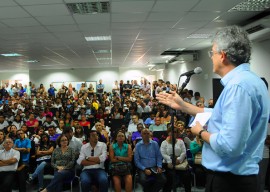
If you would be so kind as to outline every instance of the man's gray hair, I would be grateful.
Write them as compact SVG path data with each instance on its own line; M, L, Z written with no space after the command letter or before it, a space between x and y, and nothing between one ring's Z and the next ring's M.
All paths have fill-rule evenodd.
M222 51L226 53L227 58L230 62L236 66L237 66L243 63L248 63L250 59L251 53L251 42L248 37L248 33L243 29L241 27L237 26L233 25L235 26L231 26L225 27L218 31L215 35L211 43L215 43L217 47L215 51L216 51L220 53Z

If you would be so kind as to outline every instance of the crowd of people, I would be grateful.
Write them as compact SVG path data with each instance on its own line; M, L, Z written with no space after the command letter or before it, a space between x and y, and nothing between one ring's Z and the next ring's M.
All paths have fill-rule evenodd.
M104 92L105 86L100 79L95 89L92 85L82 84L80 90L76 90L71 84L67 87L63 84L60 90L56 90L52 84L47 91L42 84L37 90L34 84L30 84L31 90L21 85L3 86L0 92L2 100L0 104L0 174L1 178L0 185L1 191L9 191L17 183L20 192L26 191L26 181L30 184L37 178L40 192L62 191L64 183L73 179L76 174L80 177L81 191L86 192L92 190L107 192L109 187L108 174L112 179L115 192L121 191L123 181L127 192L132 191L133 180L137 174L144 191L170 191L182 184L186 192L191 192L191 174L196 176L197 184L205 187L207 192L218 191L224 192L231 191L259 192L263 191L266 171L269 159L269 150L270 136L265 137L269 123L269 98L266 87L259 77L250 72L248 62L250 58L251 48L246 32L236 26L231 26L219 31L215 36L209 56L213 62L213 71L222 77L221 81L225 88L215 104L211 98L206 105L203 97L196 91L193 96L193 90L184 90L178 96L176 86L167 81L159 80L151 84L143 79L139 85L136 79L131 82L116 81L111 92ZM190 128L195 115L204 112L213 112L206 126L197 122ZM48 185L44 186L43 175L51 169L54 176ZM170 108L177 109L176 114L171 117ZM263 151L268 154L268 158L263 156Z
M75 174L75 169L82 170L79 174L83 191L89 191L91 185L95 184L100 191L108 191L107 173L111 174L116 192L121 190L121 181L123 176L126 191L131 191L133 177L137 170L144 170L139 178L142 185L147 189L145 176L152 175L144 168L161 167L171 163L171 140L170 133L171 117L168 108L161 104L152 96L162 91L168 92L175 87L169 83L159 80L151 84L143 80L139 86L136 80L124 84L122 80L114 84L112 92L108 93L104 92L104 86L101 79L95 90L92 85L82 84L79 91L72 87L63 85L61 90L56 90L52 84L47 91L42 84L38 89L32 84L29 92L26 85L23 89L21 84L12 85L9 91L4 85L0 93L3 99L0 103L0 149L6 151L5 146L12 142L12 150L18 151L21 156L12 158L12 166L8 170L17 181L20 192L26 191L26 183L31 184L37 179L39 191L61 191L64 181L72 179ZM190 143L195 141L194 137L186 132L185 127L189 124L190 117L178 112L174 120L174 125L177 131L177 145L181 141L181 148L177 148L177 164L182 163L186 158L186 151L190 149ZM136 144L142 140L150 143L154 142L159 155L153 154L153 162L157 157L158 163L146 163L142 154L150 154L137 148ZM180 177L175 184L183 183L186 191L191 191L191 181L188 166L185 170L177 171ZM197 91L194 98L192 90L184 90L183 96L187 102L204 105L204 100ZM167 183L165 177L158 178L163 179L154 190L165 187L164 191L170 191L172 185L168 179ZM54 178L48 186L44 186L44 175L48 173L53 174ZM5 190L10 191L13 180L9 179L1 184ZM172 174L168 170L165 174ZM19 177L14 176L19 173Z

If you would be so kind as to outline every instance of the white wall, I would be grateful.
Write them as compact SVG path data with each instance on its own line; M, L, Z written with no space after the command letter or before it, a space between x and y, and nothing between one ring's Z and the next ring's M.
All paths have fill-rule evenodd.
M0 74L0 78L1 82L3 80L18 80L22 81L23 86L24 85L27 84L28 86L29 80L29 71L22 72L18 72L17 71L13 72L1 72Z
M196 91L200 92L202 96L204 96L206 100L213 97L212 88L212 78L221 78L212 72L212 61L208 56L207 51L211 49L210 47L199 52L199 61L194 61L189 63L185 63L172 65L170 64L166 66L166 70L164 72L164 80L168 80L172 83L177 83L180 75L185 72L193 69L200 66L204 71L200 74L192 76L190 82L186 88L191 89L195 92ZM261 77L265 77L270 87L270 40L260 42L253 42L252 49L251 61L250 62L251 66L251 70ZM181 77L180 86L181 86L185 79L185 77ZM270 94L270 90L269 91Z
M60 69L56 70L29 70L30 80L37 85L35 86L38 87L40 83L43 83L46 89L48 89L51 82L58 82L79 81L99 81L99 79L102 79L105 86L105 91L111 91L113 82L116 80L118 80L119 72L118 68L102 68L104 69L96 68L81 68L79 69L69 70L64 69L64 70Z

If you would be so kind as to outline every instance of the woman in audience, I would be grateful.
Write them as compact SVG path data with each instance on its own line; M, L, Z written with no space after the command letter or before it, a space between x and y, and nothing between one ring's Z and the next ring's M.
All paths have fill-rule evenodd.
M88 93L88 97L91 98L93 97L94 93L94 88L92 83L90 83L89 86L87 93Z
M36 131L39 125L39 123L37 119L35 117L34 113L30 113L29 118L26 122L26 126L28 127L28 131L32 134Z
M190 152L192 153L193 157L194 165L193 163L193 168L196 175L196 181L197 186L205 187L206 181L206 173L204 168L201 164L201 156L203 144L203 141L200 140L198 136L196 136L196 138L190 144Z
M47 134L42 134L41 137L40 145L37 147L36 156L37 167L35 171L29 179L28 182L30 183L36 178L38 178L39 191L43 190L43 180L44 170L46 166L50 165L51 161L51 155L54 149L54 147L52 143L50 142L49 137Z
M72 126L73 124L72 118L70 113L68 112L67 112L64 119L65 122L65 126Z
M8 127L7 130L7 136L6 134L7 138L11 138L14 142L17 138L16 131L17 133L17 127L14 125L12 125Z
M36 134L33 134L31 138L32 142L33 140L35 144L37 146L39 146L41 138L41 135L45 134L43 133L45 132L43 127L39 127L36 132Z
M185 163L186 157L186 150L185 145L183 141L179 139L177 139L179 134L180 129L174 129L174 138L172 138L172 131L170 127L168 129L168 135L167 139L162 142L160 149L162 155L164 160L163 159L164 162L167 166L166 170L167 178L172 178L173 174L172 165L172 161L175 160L175 165L178 165L182 163ZM176 174L174 178L173 177L174 181L175 187L177 186L177 182L182 181L183 181L185 192L191 192L191 181L189 171L187 170L188 166L186 163L186 169L180 170L176 170ZM169 192L172 190L173 186L173 180L171 179L167 179L167 183L165 185L163 189L164 192ZM172 147L172 139L176 140L175 141L175 157L172 156L173 152Z
M0 130L0 150L3 150L4 148L3 144L4 144L5 137L5 133L4 130Z
M62 191L63 184L65 180L69 180L73 178L75 174L74 171L75 153L73 149L68 146L69 144L68 138L64 135L60 135L57 140L57 145L60 146L53 151L51 160L51 164L54 169L54 178L52 179L50 183L42 192L48 192L46 191L53 192L58 192Z
M125 134L123 131L119 130L116 135L116 137L114 143L110 146L109 151L109 155L111 163L110 166L111 173L113 180L114 184L114 188L116 192L121 192L121 177L123 177L125 184L125 191L127 192L131 192L132 190L132 183L131 168L132 154L132 150L130 145L126 143L126 139ZM117 171L120 169L122 171ZM118 167L119 169L115 168Z

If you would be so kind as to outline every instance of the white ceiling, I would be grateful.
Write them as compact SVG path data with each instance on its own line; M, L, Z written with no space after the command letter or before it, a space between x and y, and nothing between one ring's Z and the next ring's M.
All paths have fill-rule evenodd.
M201 33L213 34L220 27L233 24L238 24L259 14L261 12L227 12L242 0L206 0L110 0L111 8L110 13L82 15L72 15L67 8L66 3L77 2L96 2L92 0L0 0L0 54L14 52L22 54L22 57L5 57L0 55L0 71L11 70L50 69L82 68L101 67L141 67L146 66L147 62L154 62L161 59L160 54L167 49L176 48L185 48L185 50L199 50L210 46L210 39L190 39L186 37L192 34ZM102 35L106 36L111 35L112 41L87 42L84 37L87 36L100 36ZM93 54L94 50L111 50L111 53L105 54ZM26 63L27 60L35 60L40 61L37 63ZM96 58L112 58L106 60Z

